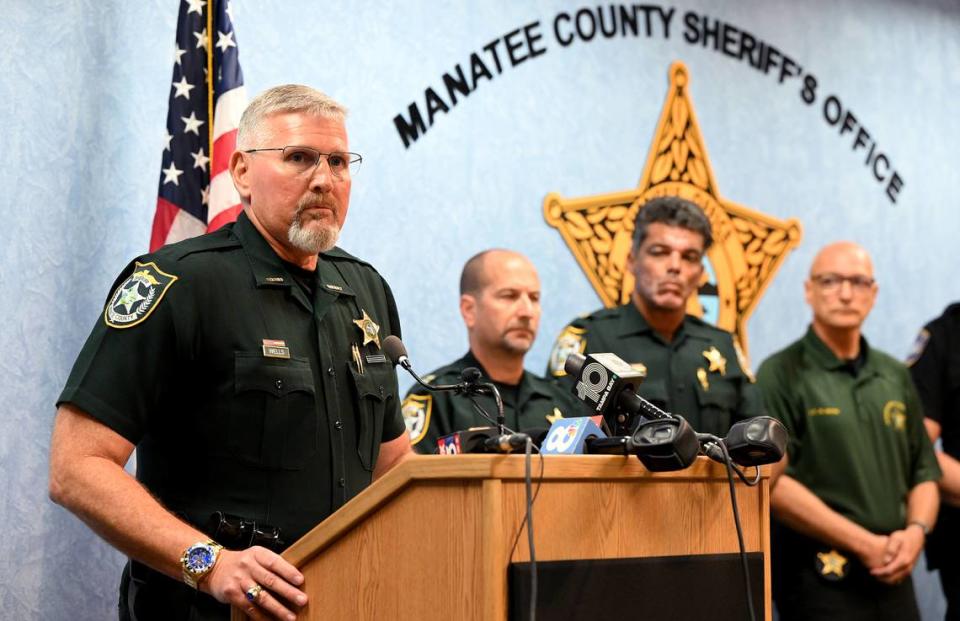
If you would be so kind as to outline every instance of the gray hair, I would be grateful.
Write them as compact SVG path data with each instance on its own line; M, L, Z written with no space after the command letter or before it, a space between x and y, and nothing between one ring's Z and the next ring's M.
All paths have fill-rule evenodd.
M640 248L647 235L647 228L650 224L657 223L683 228L700 234L704 240L704 250L709 249L713 242L711 226L709 220L700 207L688 200L674 196L654 198L641 207L636 217L633 238L633 249Z
M347 108L324 93L311 87L295 84L275 86L263 92L251 101L244 111L238 124L237 149L255 148L257 142L267 138L263 134L263 121L274 114L299 112L344 122L347 114Z

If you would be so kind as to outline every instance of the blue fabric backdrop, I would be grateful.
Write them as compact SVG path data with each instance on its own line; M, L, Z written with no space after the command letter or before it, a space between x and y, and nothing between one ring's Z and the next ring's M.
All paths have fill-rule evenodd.
M722 196L777 217L801 219L805 240L785 263L748 324L754 362L801 335L809 318L800 286L815 250L830 239L851 238L865 245L875 257L881 297L865 329L874 344L902 358L920 326L958 296L956 239L960 218L952 176L960 134L956 103L960 90L960 7L955 0L827 2L685 0L659 6L676 11L669 37L654 26L652 36L600 38L561 46L553 33L554 16L596 6L557 1L461 3L410 2L329 4L303 0L234 0L234 22L249 93L283 82L303 82L322 88L351 107L351 147L365 156L341 245L377 265L396 291L410 354L420 370L434 368L465 351L465 334L457 310L457 282L462 261L485 247L500 246L524 250L541 269L544 314L540 336L528 359L530 369L542 372L553 337L568 320L601 304L559 236L542 218L542 200L549 191L572 198L636 187L666 92L668 65L679 58L690 68L694 103ZM103 619L112 616L121 557L46 497L46 467L54 401L119 269L147 246L157 187L173 55L177 0L130 2L7 0L0 28L0 187L0 314L0 404L0 469L4 491L0 505L0 617L15 619ZM424 88L442 89L442 76L493 40L536 21L546 53L498 73L437 118L427 132L406 149L392 121L414 101L425 111ZM722 20L776 47L818 78L818 104L803 103L798 79L782 83L718 51L685 42L683 15L688 11ZM906 182L894 205L849 141L824 120L821 104L830 92L859 118ZM921 567L917 584L926 620L943 613L937 584Z

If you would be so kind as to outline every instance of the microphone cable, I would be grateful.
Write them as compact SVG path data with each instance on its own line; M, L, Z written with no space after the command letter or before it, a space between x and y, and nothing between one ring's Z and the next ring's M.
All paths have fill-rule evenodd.
M722 439L710 434L698 434L714 443L722 453L723 461L727 475L729 490L739 547L739 552L750 621L755 621L756 617L753 602L752 590L743 534L735 490L734 471L736 470L742 481L747 485L751 485L742 473L733 464L725 443ZM756 485L760 478L760 470L757 466L757 475L753 485Z

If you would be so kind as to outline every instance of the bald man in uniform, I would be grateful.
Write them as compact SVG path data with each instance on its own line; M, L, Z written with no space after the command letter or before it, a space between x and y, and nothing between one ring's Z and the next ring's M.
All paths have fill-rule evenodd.
M444 366L427 376L428 381L443 384L459 383L463 369L471 367L479 369L486 381L493 381L502 396L506 425L515 430L547 428L555 418L577 416L583 413L581 405L571 393L524 369L524 357L534 343L540 320L540 282L535 268L525 256L511 250L493 249L479 253L467 261L462 272L460 284L460 311L468 332L469 351L457 361ZM493 424L477 412L466 397L449 393L431 393L416 384L408 393L403 403L403 412L412 443L417 451L427 453L435 452L437 439L454 431ZM478 403L492 417L496 417L497 409L493 397L479 396Z
M787 455L775 466L771 493L774 597L782 620L920 620L910 574L937 516L940 470L925 431L921 403L905 366L887 354L870 347L860 330L876 299L878 289L869 255L862 247L848 241L825 246L815 258L805 285L805 297L813 312L813 321L804 337L764 361L757 372L768 413L782 421L790 434Z

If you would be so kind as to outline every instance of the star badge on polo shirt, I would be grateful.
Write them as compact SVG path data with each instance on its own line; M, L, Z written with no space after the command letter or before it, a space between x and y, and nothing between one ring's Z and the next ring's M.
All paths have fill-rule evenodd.
M144 321L155 309L171 285L177 280L176 276L163 272L152 262L145 263L135 262L134 272L115 290L106 306L104 313L104 321L109 326L121 329L132 327Z
M365 310L362 310L362 318L352 322L361 330L363 337L362 347L372 342L375 343L378 348L380 348L380 343L379 334L380 326L373 321Z
M846 577L848 569L848 559L836 550L833 549L827 552L817 552L816 566L817 570L823 578L832 581L839 581Z
M554 407L552 413L545 416L546 420L552 425L554 423L558 420L565 418L562 413L558 408Z
M702 355L706 358L709 363L709 372L718 371L721 375L725 375L726 371L726 360L715 346L711 346L709 350L702 351Z

